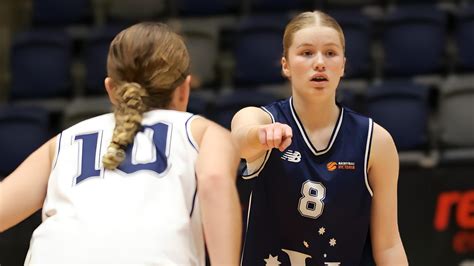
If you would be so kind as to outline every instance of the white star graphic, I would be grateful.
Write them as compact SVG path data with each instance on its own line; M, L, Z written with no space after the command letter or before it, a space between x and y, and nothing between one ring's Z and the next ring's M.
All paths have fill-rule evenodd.
M321 227L321 229L320 227L318 231L319 235L323 235L326 231L327 230L323 227Z
M327 256L326 252L324 255L323 253L324 258L328 257Z
M307 249L309 246L308 242L304 241L303 242L304 245Z
M336 244L336 239L332 238L331 238L329 242L330 246L335 246Z
M273 257L270 253L269 256L267 259L264 259L265 263L266 262L265 266L276 266L281 264L280 260L279 262L278 260L278 256Z

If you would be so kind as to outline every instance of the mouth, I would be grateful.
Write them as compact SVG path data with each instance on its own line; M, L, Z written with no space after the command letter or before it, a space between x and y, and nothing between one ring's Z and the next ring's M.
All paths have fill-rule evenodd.
M328 78L324 75L314 75L310 80L312 84L320 86L326 84L328 82Z

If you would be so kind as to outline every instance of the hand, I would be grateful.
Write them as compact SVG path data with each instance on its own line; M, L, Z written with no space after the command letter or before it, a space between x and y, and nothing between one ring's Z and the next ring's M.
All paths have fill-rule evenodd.
M258 136L260 144L264 145L268 149L276 148L283 152L292 142L292 129L288 125L276 122L278 123L274 123L261 126L258 129Z

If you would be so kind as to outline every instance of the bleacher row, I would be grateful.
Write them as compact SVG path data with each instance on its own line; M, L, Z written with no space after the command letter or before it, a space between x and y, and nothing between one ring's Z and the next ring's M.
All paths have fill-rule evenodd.
M0 109L0 146L10 151L18 150L19 156L10 156L11 163L3 162L0 175L6 175L33 149L53 134L81 120L111 110L103 88L103 81L106 75L105 63L109 43L117 32L136 21L145 20L158 20L168 23L184 36L191 54L194 91L190 101L189 110L206 116L229 128L231 116L240 108L250 105L260 106L289 95L291 89L280 73L283 28L292 15L302 10L322 8L335 17L341 24L346 38L346 72L339 89L338 99L350 108L372 117L391 132L400 151L402 162L433 166L438 163L473 159L474 137L474 77L474 5L468 1L416 1L346 1L280 1L252 0L230 1L182 1L136 0L77 0L64 2L52 0L36 0L31 3L31 21L28 27L14 33L9 52L9 82L2 88L7 96Z

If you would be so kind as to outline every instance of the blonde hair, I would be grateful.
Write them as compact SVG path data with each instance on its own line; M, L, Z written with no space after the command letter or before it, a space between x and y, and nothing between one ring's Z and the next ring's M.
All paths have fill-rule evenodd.
M301 13L292 19L285 28L283 40L283 56L288 59L288 51L293 41L294 35L296 32L304 28L315 25L329 27L335 29L339 33L339 37L342 45L343 51L345 51L345 40L342 28L334 18L327 14L323 12L319 11L313 11L311 12L305 12Z
M128 144L132 143L137 132L140 128L144 112L153 109L169 107L174 90L184 82L189 70L189 55L186 47L181 37L172 31L166 24L146 22L134 25L120 32L114 39L110 45L107 62L107 72L115 87L115 95L116 101L114 113L116 123L111 141L105 154L102 159L104 167L108 169L115 169L125 159L125 150Z

